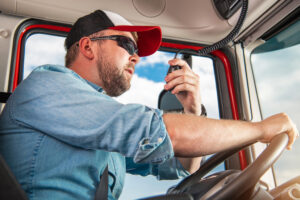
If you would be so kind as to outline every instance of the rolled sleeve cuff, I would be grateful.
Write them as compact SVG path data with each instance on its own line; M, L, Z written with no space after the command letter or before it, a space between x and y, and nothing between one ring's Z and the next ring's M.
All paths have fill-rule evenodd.
M173 157L174 157L174 153L172 144L169 136L166 129L162 116L163 112L162 111L157 109L153 109L154 112L152 125L154 130L152 134L151 133L149 138L143 138L139 143L139 145L136 153L134 157L134 162L139 163L147 163L158 164L163 163Z

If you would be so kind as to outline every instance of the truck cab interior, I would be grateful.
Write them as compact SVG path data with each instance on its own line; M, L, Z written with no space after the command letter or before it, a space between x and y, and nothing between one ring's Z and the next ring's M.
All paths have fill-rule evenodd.
M119 14L135 25L157 25L161 27L163 39L159 50L153 55L142 58L136 67L136 72L132 80L132 86L130 90L116 99L123 103L140 103L169 112L182 112L182 107L175 96L163 89L164 79L169 69L167 61L175 57L183 58L200 77L200 88L203 105L209 118L251 121L256 122L278 112L287 112L299 128L300 126L300 97L299 93L300 81L300 19L300 0L190 0L186 1L176 0L67 0L63 1L29 0L0 0L0 110L4 108L6 101L18 85L36 67L47 63L64 65L65 50L63 44L66 36L76 19L97 9L112 11ZM284 151L288 140L286 135L279 135L269 145L256 143L212 155L207 156L197 172L182 180L170 181L159 181L152 177L139 177L127 175L121 199L283 199L300 199L300 141L296 141L291 151ZM25 192L0 154L0 199L27 199Z

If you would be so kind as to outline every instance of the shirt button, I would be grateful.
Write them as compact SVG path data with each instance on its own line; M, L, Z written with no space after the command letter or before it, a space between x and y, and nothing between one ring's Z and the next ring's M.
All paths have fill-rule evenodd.
M163 140L163 138L158 138L158 142L161 143Z

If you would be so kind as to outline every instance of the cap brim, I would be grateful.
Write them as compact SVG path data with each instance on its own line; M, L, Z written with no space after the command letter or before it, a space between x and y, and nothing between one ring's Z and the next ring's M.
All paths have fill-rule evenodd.
M148 56L156 52L159 48L161 44L162 39L162 35L161 28L158 26L138 26L122 25L118 25L120 26L109 27L109 29L123 31L133 32L137 32L138 36L138 40L137 44L138 48L138 53L139 57Z

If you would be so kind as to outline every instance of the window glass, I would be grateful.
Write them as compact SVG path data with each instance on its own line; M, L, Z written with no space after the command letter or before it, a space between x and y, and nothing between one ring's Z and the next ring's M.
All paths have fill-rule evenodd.
M279 34L275 36L253 51L251 58L256 84L258 92L261 109L262 114L264 118L279 112L284 112L288 114L296 124L297 127L300 127L300 95L299 91L300 85L300 60L299 56L300 48L299 40L300 28L300 23L298 22L288 28ZM297 139L291 151L285 151L274 166L277 183L279 185L292 178L299 175L300 171L300 156L300 140Z
M52 35L44 34L33 34L26 40L25 47L24 65L23 72L23 79L27 77L32 70L37 67L44 64L55 64L64 65L64 57L66 52L64 48L64 43L65 37L56 36Z
M140 103L155 108L158 106L158 97L165 83L164 78L167 73L168 67L167 61L174 57L174 53L158 51L154 55L146 57L142 57L140 62L136 66L135 73L133 77L130 90L116 99L123 103ZM64 60L65 50L63 45L64 43L64 37L42 34L33 34L27 40L25 46L24 71L23 78L26 78L31 71L36 67L45 64L55 64L64 65ZM202 96L202 101L206 108L207 109L208 117L219 119L219 113L214 70L212 59L203 57L192 56L192 60L193 70L200 75L200 88ZM161 194L165 193L168 188L178 183L180 180L172 181L157 181L154 176L143 177L130 175L126 175L125 186L120 199L133 199ZM224 164L222 163L213 172L224 170Z

